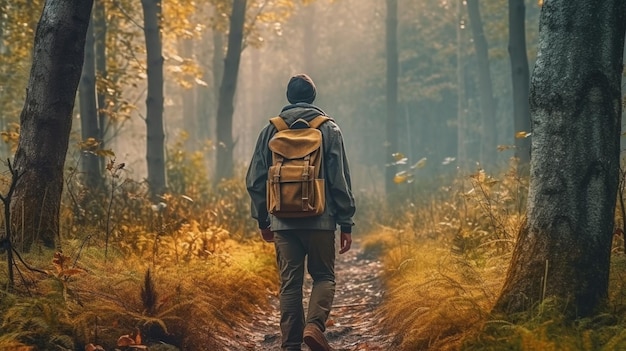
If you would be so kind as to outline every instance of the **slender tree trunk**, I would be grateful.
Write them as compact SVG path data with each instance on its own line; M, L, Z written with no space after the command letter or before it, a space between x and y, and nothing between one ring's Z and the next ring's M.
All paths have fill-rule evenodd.
M96 78L97 76L96 87L98 114L98 128L99 132L98 139L101 149L106 148L108 124L109 123L108 114L109 108L106 99L106 89L102 84L98 84L98 81L102 82L108 80L107 65L106 36L107 32L106 11L104 0L94 0L94 15L92 18L94 27L95 45ZM101 173L104 169L107 161L104 157L100 157L100 167Z
M219 105L220 95L220 88L224 74L224 62L225 58L224 51L224 34L215 28L213 31L213 42L214 50L212 60L213 85L214 89L213 90L214 94L211 99L214 107L209 116L211 118L207 121L211 133L207 134L207 138L213 137L217 139L216 131L217 125L217 106Z
M530 158L530 137L525 136L530 132L529 82L529 70L526 46L525 29L525 9L524 0L509 0L509 51L511 67L513 98L513 110L514 126L516 135L515 140L515 156L518 160L519 175L523 175L528 173ZM521 131L523 135L518 135Z
M465 9L464 0L457 0L457 76L457 146L458 150L457 155L457 162L459 171L464 172L469 171L469 163L467 149L468 145L467 136L468 131L467 124L467 101L465 91L465 71L464 67L465 63L464 51L465 35L465 28L466 24L464 18Z
M0 15L0 56L7 54L9 49L6 43L4 36L4 32L6 24L7 19ZM0 130L7 130L7 114L4 110L0 110ZM10 145L7 143L2 143L5 145L0 145L0 154L5 155L10 155ZM6 4L1 5L6 7Z
M207 84L198 86L195 90L196 94L195 100L197 107L197 136L199 141L203 143L211 138L210 131L212 130L210 122L213 118L216 112L215 105L216 107L217 86L212 79L212 72L214 64L211 60L202 62L203 73L202 80ZM202 45L199 50L201 57L206 58L214 56L214 54L207 43L211 43L210 36L212 37L215 30L208 27L202 32Z
M164 100L164 90L163 63L161 33L161 0L141 0L144 16L144 30L147 53L148 86L146 103L147 109L146 123L147 127L147 155L148 181L152 196L155 197L165 192L166 188L164 134L163 120Z
M224 63L224 73L220 88L220 94L218 106L217 121L218 144L217 149L217 174L216 181L231 178L234 173L234 169L233 152L235 144L233 138L232 124L234 109L234 98L236 90L242 47L244 21L245 23L246 0L234 0L230 22L230 29L228 37L228 46L226 56Z
M600 3L590 0L551 0L544 4L540 19L539 51L531 82L530 105L533 127L532 152L527 222L521 230L504 286L494 310L508 313L524 311L547 297L553 297L562 304L562 309L572 316L585 316L594 312L607 298L610 257L620 156L621 86L624 38L626 26L626 3L622 0L608 0Z
M13 201L11 202L12 220L16 238L24 250L29 250L32 243L41 240L46 247L54 247L56 241L59 237L59 215L61 196L63 188L63 169L68 146L74 104L84 58L85 39L90 17L93 0L47 0L36 31L32 63L24 107L20 116L20 135L14 163L16 171L25 172L16 185Z
M468 13L473 36L474 47L478 66L478 77L481 117L481 149L480 156L481 166L486 169L495 167L497 156L497 141L496 114L495 101L493 97L493 91L488 53L488 44L484 33L479 4L478 0L467 0Z
M82 170L85 176L85 185L90 189L95 189L99 187L101 174L99 157L94 152L98 147L99 134L97 110L98 111L96 95L96 77L93 20L93 15L86 34L84 61L79 88L80 114L81 128L81 137L83 141L82 156Z
M387 69L387 75L386 80L387 84L386 121L386 143L387 165L385 181L385 188L387 196L390 196L396 188L394 180L397 168L391 165L394 161L393 154L398 152L397 127L398 93L398 55L397 34L398 20L397 16L398 8L398 0L387 0L386 37Z
M195 83L193 87L185 88L181 88L182 98L182 104L183 126L189 137L188 144L192 150L196 148L199 141L197 109L195 101ZM180 41L182 54L187 58L193 57L193 44L192 40L187 38Z

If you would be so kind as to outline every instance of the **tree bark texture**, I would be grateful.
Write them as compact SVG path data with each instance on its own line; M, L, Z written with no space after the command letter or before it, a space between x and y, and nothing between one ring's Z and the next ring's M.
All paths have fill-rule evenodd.
M166 189L164 131L163 121L164 101L164 86L163 63L161 35L161 0L141 0L144 16L144 31L147 54L147 66L148 84L146 104L147 110L146 120L147 132L147 151L146 155L148 174L148 182L152 196L155 197L162 194Z
M497 159L497 147L496 110L492 84L488 51L488 44L484 33L482 20L478 0L467 0L467 7L472 33L478 68L478 84L479 90L481 117L481 147L480 156L481 166L486 169L493 169Z
M521 170L527 169L523 173L527 174L530 160L530 145L531 137L523 137L517 136L517 132L523 132L530 133L529 81L529 70L526 45L525 30L525 9L524 0L509 0L509 44L508 49L510 58L512 81L514 132L516 133L515 142L515 156L518 160L518 168Z
M216 181L231 178L234 173L233 151L235 146L233 139L232 127L234 108L234 98L236 90L242 47L246 8L246 0L234 0L230 22L230 28L228 38L228 46L224 64L224 73L220 88L220 93L218 105L217 122L218 143L217 148L217 164Z
M398 44L397 40L398 20L398 0L387 0L386 37L386 51L387 61L386 82L387 86L386 101L386 146L387 162L385 182L385 189L388 196L392 194L396 188L394 178L397 172L397 168L391 165L394 161L393 153L398 153L397 126L398 94Z
M98 119L98 110L96 94L95 44L93 27L94 23L93 16L86 34L84 61L79 88L80 121L81 123L81 138L83 142L91 138L98 142L100 138ZM93 152L96 145L92 147L85 146L81 151L82 156L81 161L82 171L84 175L84 182L87 187L91 189L96 189L99 187L101 174L99 157Z
M494 310L510 313L527 310L545 297L552 297L561 302L568 315L583 316L591 314L607 297L610 257L619 166L621 106L621 90L622 60L626 19L626 2L619 0L599 2L587 0L551 0L545 2L541 13L538 57L531 80L530 103L533 131L529 199L526 223L521 230L504 286Z
M67 151L72 120L72 114L84 58L85 39L90 17L93 1L89 0L46 0L36 31L32 65L26 95L24 107L20 116L20 126L21 130L14 162L15 169L24 174L17 183L11 207L13 227L18 246L27 251L33 242L41 240L46 247L53 247L59 236L59 215L61 196L63 188L63 170Z

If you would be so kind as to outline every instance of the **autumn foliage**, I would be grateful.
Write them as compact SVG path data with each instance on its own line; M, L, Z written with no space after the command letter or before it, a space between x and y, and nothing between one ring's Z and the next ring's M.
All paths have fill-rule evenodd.
M0 301L0 349L7 350L101 350L134 350L148 347L152 350L178 350L220 349L221 341L233 332L233 326L244 321L259 307L267 304L267 293L276 290L273 250L256 239L255 223L248 218L248 202L242 180L227 181L214 188L208 184L208 177L202 177L203 159L183 151L179 153L168 165L172 183L178 191L165 194L159 204L153 204L147 200L145 185L131 180L121 163L111 160L107 172L108 189L98 193L81 188L80 176L70 168L62 216L63 229L62 252L48 252L42 249L23 256L15 264L17 278L13 290L2 289ZM7 283L6 269L0 272L0 282Z

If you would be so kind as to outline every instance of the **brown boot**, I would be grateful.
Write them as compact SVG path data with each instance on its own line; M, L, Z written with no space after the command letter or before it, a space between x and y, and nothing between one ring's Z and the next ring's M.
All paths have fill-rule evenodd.
M304 343L313 351L332 351L332 349L328 343L324 335L320 329L313 323L308 323L304 329L303 335Z

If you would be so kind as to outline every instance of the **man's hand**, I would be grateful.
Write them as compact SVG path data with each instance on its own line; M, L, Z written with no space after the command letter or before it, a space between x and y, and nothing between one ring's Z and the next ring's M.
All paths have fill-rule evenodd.
M341 254L342 254L350 250L351 245L352 241L351 237L351 233L346 233L342 232L340 235L340 242L341 248L339 252Z
M269 226L268 228L262 229L261 230L261 235L264 241L269 242L269 243L274 242L274 234L271 230Z

